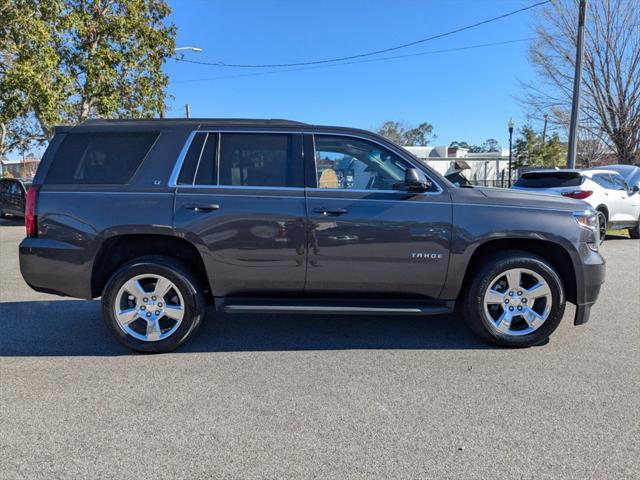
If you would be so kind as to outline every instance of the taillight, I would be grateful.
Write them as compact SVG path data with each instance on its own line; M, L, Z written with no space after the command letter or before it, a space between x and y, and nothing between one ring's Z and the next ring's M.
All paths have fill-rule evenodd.
M562 192L562 196L568 197L576 199L584 199L588 197L593 194L593 191L583 190L576 190L574 191Z
M25 217L26 237L37 237L37 223L36 208L37 198L39 190L39 186L31 186L27 193L25 211Z

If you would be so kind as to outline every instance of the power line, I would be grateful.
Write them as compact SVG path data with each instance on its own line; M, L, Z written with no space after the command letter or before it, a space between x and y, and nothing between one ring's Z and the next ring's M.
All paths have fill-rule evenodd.
M338 62L376 55L393 51L409 47L455 34L506 18L537 7L550 2L552 0L544 0L522 8L494 17L472 24L439 34L434 35L407 43L374 51L348 56L320 60L292 63L268 64L234 64L222 62L209 62L193 60L181 59L177 57L172 57L174 60L189 63L220 67L249 68L275 68L314 65Z
M310 70L348 65L384 61L396 59L444 53L496 46L523 42L533 40L534 37L526 38L466 46L454 48L427 51L410 54L397 55L371 59L361 60L323 65L309 66L300 68L282 69L277 70L225 75L196 79L180 80L174 81L171 83L189 83L216 80L225 79L258 76L289 72Z

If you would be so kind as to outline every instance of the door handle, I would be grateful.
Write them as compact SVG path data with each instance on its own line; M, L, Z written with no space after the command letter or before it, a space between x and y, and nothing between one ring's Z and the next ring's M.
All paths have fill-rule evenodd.
M322 207L314 209L314 212L317 213L321 214L325 216L336 216L344 214L348 212L348 210L343 208L327 208Z
M211 211L219 209L221 207L217 204L185 204L183 208L196 211L196 212L200 212Z

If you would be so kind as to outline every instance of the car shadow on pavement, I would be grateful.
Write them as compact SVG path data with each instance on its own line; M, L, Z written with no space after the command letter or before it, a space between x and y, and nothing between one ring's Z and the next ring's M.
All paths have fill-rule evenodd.
M194 337L175 352L179 353L212 352L324 350L365 349L479 349L496 348L482 342L470 333L462 320L453 315L426 317L386 317L291 315L228 315L215 313L211 308L204 323ZM31 356L104 356L127 355L132 353L117 343L109 334L101 319L100 303L96 301L62 300L58 301L33 301L0 303L0 357Z
M20 217L18 217L8 216L10 217L0 218L0 226L24 226L24 219Z

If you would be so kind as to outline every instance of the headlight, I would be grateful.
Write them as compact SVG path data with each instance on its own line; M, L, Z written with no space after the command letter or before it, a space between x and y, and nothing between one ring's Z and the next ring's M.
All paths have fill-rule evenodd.
M597 251L600 243L597 213L594 211L582 211L580 212L574 212L574 217L580 226L582 228L586 230L590 233L589 237L586 242L587 246L593 251Z

